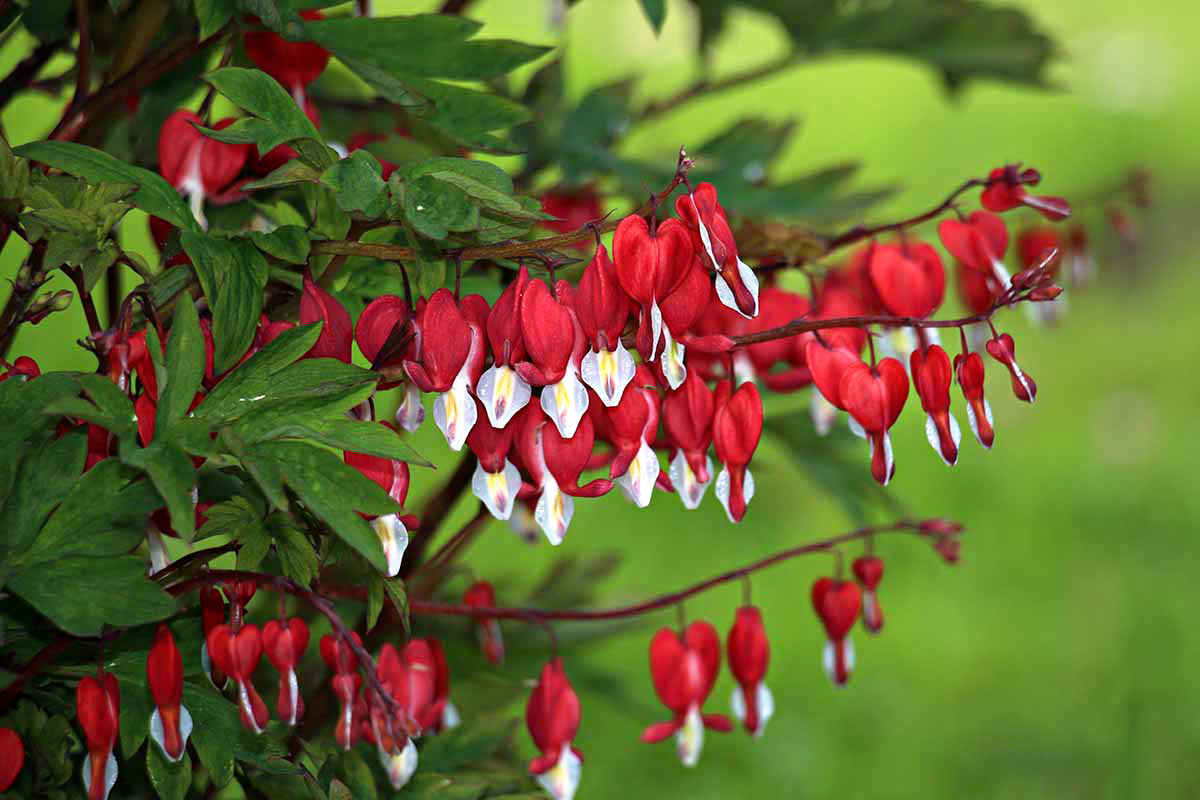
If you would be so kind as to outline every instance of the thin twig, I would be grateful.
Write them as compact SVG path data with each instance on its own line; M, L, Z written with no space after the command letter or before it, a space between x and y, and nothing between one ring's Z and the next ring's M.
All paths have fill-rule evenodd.
M46 669L75 639L71 636L64 634L45 646L28 662L23 670L0 693L0 711L5 710L16 699L27 684L35 677Z
M92 46L89 0L76 0L75 7L79 41L76 60L76 77L75 92L68 108L73 109L79 108L87 99L90 87L91 74Z
M681 89L668 97L650 102L636 116L641 120L650 119L668 112L698 97L731 89L768 77L797 63L797 54L789 52L785 55L746 70L715 79L709 77L703 78Z
M16 94L31 87L34 78L37 74L64 45L62 41L39 44L32 53L17 64L13 69L0 83L0 109L4 109Z

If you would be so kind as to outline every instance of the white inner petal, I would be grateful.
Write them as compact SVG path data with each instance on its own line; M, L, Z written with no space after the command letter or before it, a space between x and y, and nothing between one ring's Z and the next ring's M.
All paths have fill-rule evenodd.
M561 544L568 528L574 511L574 499L562 492L552 474L547 470L544 475L542 491L535 508L534 517L551 544L556 546Z
M572 800L578 788L581 779L582 763L568 743L563 746L559 759L553 767L536 777L538 782L554 800Z
M572 365L558 383L544 387L541 393L540 402L542 408L554 423L561 436L568 439L573 437L583 416L587 412L589 402L587 389L578 378Z
M689 510L694 510L699 506L708 487L712 482L712 465L711 458L706 457L709 480L704 482L700 482L691 468L682 450L679 450L671 461L669 469L669 476L685 508Z
M661 363L663 372L671 389L676 391L683 383L687 375L684 359L686 349L684 345L675 341L668 326L663 326L665 341L664 347L661 357Z
M698 706L692 705L688 711L683 724L676 735L677 752L681 762L684 766L693 767L698 763L703 747L704 729L703 722Z
M661 468L656 455L644 440L640 444L639 449L625 473L616 480L627 498L640 508L648 507Z
M406 382L401 402L396 412L395 417L397 424L406 431L412 433L419 429L425 418L425 411L422 401L422 395L418 387L411 383Z
M492 366L482 374L476 385L476 394L486 411L492 426L498 429L504 428L516 413L528 403L531 396L531 386L513 370L506 366Z

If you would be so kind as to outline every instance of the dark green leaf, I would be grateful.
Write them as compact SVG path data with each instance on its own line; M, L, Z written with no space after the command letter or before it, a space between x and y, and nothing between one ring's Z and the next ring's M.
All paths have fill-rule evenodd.
M190 458L173 440L155 439L148 447L140 448L132 442L123 442L119 452L122 463L144 470L168 508L172 527L181 538L190 542L194 534L195 510L192 495L196 479L196 470Z
M276 424L265 438L296 438L311 439L342 450L398 460L423 466L432 466L431 462L423 457L400 435L380 424L337 416L333 417L313 414L301 415L286 413Z
M0 512L0 563L11 565L14 556L25 551L41 529L53 509L72 488L82 471L86 450L86 432L75 430L55 440L50 438L48 433L34 445L19 452L20 466L17 479ZM0 583L2 583L6 569L0 567Z
M260 189L265 189L304 183L316 183L320 181L321 172L298 159L291 159L264 177L247 183L241 187L248 192Z
M39 443L49 439L58 421L44 413L45 408L77 394L79 386L75 376L63 373L53 373L28 381L13 378L0 383L0 415L7 423L0 427L0 506L8 501L27 441Z
M185 682L182 701L192 715L194 727L190 742L201 762L208 771L213 782L218 787L223 787L231 781L234 775L235 753L241 727L237 707L210 689Z
M411 631L408 598L405 583L400 577L386 578L382 581L384 590L391 601L401 621L404 632L407 636Z
M656 34L661 33L667 11L666 0L641 0L641 5L644 13L654 29Z
M406 220L420 235L436 240L445 240L451 231L469 231L479 226L479 208L470 202L465 192L457 187L431 177L422 177L403 185L403 207Z
M246 234L259 249L285 263L294 264L307 264L311 244L308 234L302 227L295 225L284 225L266 233L251 231Z
M8 588L69 634L80 636L97 636L105 625L134 626L162 620L176 611L176 601L147 576L147 563L137 557L112 555L101 558L77 555L52 559L10 580Z
M200 26L199 35L201 39L205 39L213 35L228 23L237 9L237 0L194 0L196 16Z
M477 720L468 725L463 725L440 734L423 747L421 753L421 768L434 772L452 772L488 757L501 748L511 738L515 725L515 720L498 718L490 720Z
M275 375L293 363L312 348L320 334L322 322L315 323L286 330L226 376L205 398L193 413L197 419L206 419L216 423L232 421L249 410L248 405L267 399L267 393L273 387Z
M254 528L262 528L262 519L260 511L244 496L235 496L226 501L212 505L205 513L206 521L195 538L200 539L223 535L233 541L238 541L244 537L253 535Z
M315 415L328 415L343 412L362 402L373 392L376 381L376 374L336 359L304 359L276 373L269 385L255 387L255 393L242 396L240 406L230 410L231 414L220 422L238 420L238 434L249 442L277 438L290 428L294 416L306 420ZM204 416L214 422L219 420Z
M387 207L386 185L381 177L382 169L377 159L365 150L359 149L329 167L321 176L321 181L335 191L338 204L345 212L359 211L372 218L380 216Z
M384 579L382 574L372 570L367 577L367 597L365 623L365 630L369 633L374 627L377 622L383 607L384 597L384 590L383 585Z
M267 281L267 264L262 255L247 242L221 239L211 235L184 233L181 243L191 260L213 313L214 371L218 375L229 369L249 348L261 315L263 290Z
M152 745L147 748L146 766L150 781L160 800L184 800L191 783L192 773L190 757L186 752L178 763L172 763L166 758L158 746Z
M119 729L122 761L129 761L147 739L149 722L154 706L145 681L145 665L144 658L139 658L141 670L140 681L130 681L117 674L120 689L121 699L119 710ZM145 656L140 650L138 656ZM151 748L158 747L152 743Z
M166 346L165 362L167 370L167 381L160 382L154 435L160 436L169 431L174 423L185 416L203 380L206 360L205 343L194 304L190 302L182 302L177 304Z
M15 152L22 157L40 162L95 183L103 182L133 184L139 187L130 199L134 205L151 214L162 218L185 231L199 231L199 226L178 192L158 174L126 163L102 151L72 142L58 141L32 142L17 148Z
M307 586L317 577L319 570L319 557L312 544L301 530L280 514L269 518L270 530L273 537L277 556L285 576L303 586Z

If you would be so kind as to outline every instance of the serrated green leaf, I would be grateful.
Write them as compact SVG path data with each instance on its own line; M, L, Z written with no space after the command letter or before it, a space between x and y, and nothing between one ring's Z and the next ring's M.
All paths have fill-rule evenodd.
M248 238L262 251L285 263L294 264L305 264L308 260L311 242L305 229L297 225L283 225L267 233L252 231L247 233Z
M123 162L102 151L72 142L58 141L42 141L23 145L14 151L19 156L43 163L94 183L102 182L132 184L138 187L130 201L137 207L151 214L162 218L184 231L199 231L199 225L178 192L157 173Z
M241 727L237 707L209 688L185 682L183 692L183 702L192 715L194 727L190 742L201 762L208 771L213 782L218 787L224 787L233 779L235 764L235 753Z
M105 625L133 626L160 621L176 611L175 600L147 577L147 562L133 556L111 555L101 558L82 555L52 558L11 579L7 588L23 599L65 632L77 636L98 636Z
M236 569L241 570L255 570L270 552L272 541L270 534L262 524L247 526L241 529L238 541L241 545L236 557Z
M7 423L0 427L0 506L8 502L26 444L29 440L38 444L51 436L58 421L44 413L44 408L78 394L79 384L74 375L63 373L50 373L30 382L14 378L0 383L0 415Z
M301 530L281 516L273 516L270 521L270 528L274 541L276 550L284 575L300 585L307 586L318 576L320 564L318 554L311 543Z
M86 434L81 430L75 430L55 440L48 431L34 440L28 448L16 454L20 464L16 480L0 512L0 563L11 566L17 554L24 552L33 541L55 507L70 492L82 470L86 453ZM0 566L0 584L8 570Z
M213 313L214 371L218 375L226 371L242 357L252 342L261 314L264 290L268 277L267 262L249 242L221 239L215 236L185 232L181 239L184 249L190 258Z
M376 381L376 374L336 359L305 359L275 373L270 384L255 388L257 393L242 397L242 402L220 421L238 423L238 435L249 442L277 438L289 429L293 416L308 420L313 415L329 415L343 412L362 402L373 392Z
M418 234L434 240L445 240L451 231L468 231L477 228L479 223L479 208L471 203L465 192L457 187L429 176L424 176L403 184L403 207L406 220Z
M196 540L217 536L226 536L232 541L240 540L251 529L262 526L261 513L250 500L242 496L234 496L228 500L210 506L205 513L205 523L197 533Z
M329 167L321 176L321 182L335 191L338 204L345 212L359 211L372 218L380 216L387 207L387 186L381 177L382 168L376 157L363 149L358 149Z

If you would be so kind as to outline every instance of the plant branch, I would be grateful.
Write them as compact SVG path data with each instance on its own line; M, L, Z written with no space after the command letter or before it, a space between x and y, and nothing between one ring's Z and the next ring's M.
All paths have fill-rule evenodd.
M839 545L887 533L906 532L936 540L957 536L961 531L961 526L942 520L917 520L903 519L888 524L864 527L847 533L784 550L742 567L709 578L675 592L654 597L638 603L598 610L585 610L506 607L484 608L411 599L409 606L410 613L438 615L480 617L499 619L590 621L622 619L633 617L673 606L686 599L715 587L744 577L797 557L814 553L831 551Z
M76 60L76 79L74 96L68 105L68 109L77 109L86 101L90 87L92 54L92 43L89 0L75 0L76 22L79 38Z
M13 69L0 83L0 109L6 107L16 94L30 87L36 75L63 46L63 42L40 43L32 53L17 64Z
M90 335L94 337L101 333L104 329L100 322L92 294L86 287L81 267L66 267L64 270L76 288L84 312Z
M650 119L669 112L686 103L701 96L733 89L777 73L795 64L799 57L794 53L790 52L783 56L739 72L720 78L704 77L664 98L649 102L637 115L640 120Z
M63 634L45 646L32 658L15 678L0 693L0 712L9 707L17 698L28 683L54 661L75 639L71 636Z
M42 269L46 248L46 241L33 242L31 253L25 265L19 270L17 278L14 282L8 299L0 314L0 359L6 358L17 331L23 320L23 315L36 290L43 284ZM23 230L20 234L24 238Z

